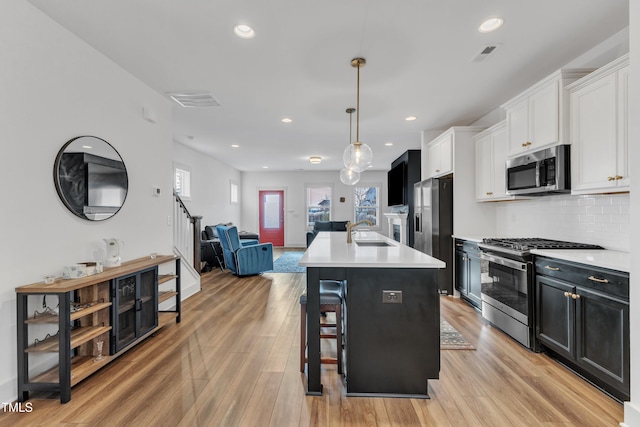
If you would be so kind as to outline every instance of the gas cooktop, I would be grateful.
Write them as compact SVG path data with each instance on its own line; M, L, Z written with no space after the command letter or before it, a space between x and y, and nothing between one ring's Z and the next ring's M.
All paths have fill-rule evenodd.
M483 239L483 242L479 246L486 249L493 249L497 250L504 249L511 251L515 251L523 253L527 253L531 250L536 249L605 249L598 245L561 241L539 238L490 238L488 239Z

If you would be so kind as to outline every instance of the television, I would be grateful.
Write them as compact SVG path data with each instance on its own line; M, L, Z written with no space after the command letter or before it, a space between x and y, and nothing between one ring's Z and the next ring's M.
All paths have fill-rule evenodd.
M94 220L105 219L116 213L123 204L127 194L128 186L128 176L123 162L86 153L77 152L69 153L64 152L60 157L57 174L59 184L57 188L62 200L71 211L78 216Z
M94 163L87 163L87 203L88 207L106 207L119 208L123 205L127 192L128 183L126 171L121 167L116 167L119 165L110 165Z
M406 162L401 162L391 169L388 173L388 206L407 205L406 196Z

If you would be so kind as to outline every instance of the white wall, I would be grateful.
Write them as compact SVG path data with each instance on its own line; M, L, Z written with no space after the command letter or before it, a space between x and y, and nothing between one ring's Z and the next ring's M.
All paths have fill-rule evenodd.
M353 204L352 187L343 184L340 180L338 171L329 171L317 172L302 171L298 172L242 172L242 226L247 230L258 232L259 226L259 208L258 191L263 190L285 190L285 246L292 247L306 247L306 186L310 184L325 184L332 187L332 220L353 220ZM391 211L387 204L387 171L368 171L361 174L361 181L355 185L372 185L376 184L381 186L380 202L381 206L380 233L388 235L388 221L382 214ZM344 204L339 201L340 197L345 197Z
M497 203L497 235L503 237L537 237L602 245L607 249L630 252L630 232L629 193L614 195L592 195L578 196L562 195L548 196L525 200Z
M202 216L202 226L232 222L242 229L240 213L242 204L230 204L230 180L235 181L242 189L242 178L239 171L213 158L192 149L180 143L173 141L173 160L187 166L191 169L191 200L184 200L185 205L192 215Z
M117 237L125 241L123 256L125 260L147 255L152 252L172 253L172 229L167 224L167 216L172 214L171 180L171 107L169 102L23 0L4 0L0 17L0 130L3 164L3 191L0 224L0 272L0 341L3 345L0 355L0 400L5 403L16 398L16 304L15 287L41 281L44 274L60 274L63 266L70 263L102 259L103 238ZM129 175L129 193L120 213L105 221L91 222L75 217L60 201L53 184L52 171L56 154L66 141L80 135L95 135L107 140L118 150L124 161ZM155 124L142 120L142 106L151 110L157 119ZM163 189L160 197L151 196L153 185Z

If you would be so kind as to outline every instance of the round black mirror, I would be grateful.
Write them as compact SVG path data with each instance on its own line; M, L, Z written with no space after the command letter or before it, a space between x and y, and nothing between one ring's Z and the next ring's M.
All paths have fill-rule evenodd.
M125 166L118 152L109 143L102 139L94 136L80 136L70 140L59 151L55 161L53 173L56 190L65 206L76 215L81 218L94 221L107 219L116 214L124 203L128 189L128 178Z

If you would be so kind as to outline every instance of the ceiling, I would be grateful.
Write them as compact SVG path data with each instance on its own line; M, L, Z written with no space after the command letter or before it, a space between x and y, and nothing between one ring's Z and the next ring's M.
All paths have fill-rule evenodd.
M220 106L185 109L173 103L173 139L243 171L340 170L342 153L350 140L348 107L356 107L356 69L350 65L352 57L364 57L368 63L361 70L360 141L370 145L374 154L373 170L388 170L392 161L408 149L420 149L420 131L427 129L445 129L453 125L467 125L499 107L504 102L599 43L628 26L628 0L465 0L454 1L436 0L326 0L313 2L302 0L32 0L28 1L158 92L212 92ZM484 19L497 16L504 18L504 26L493 33L480 33L477 29ZM250 25L257 34L251 40L237 38L231 29L239 23ZM482 63L471 60L489 44L499 47ZM310 165L309 156L322 156L321 164ZM412 114L417 120L410 122L403 120ZM281 123L283 117L292 118L292 123ZM353 139L356 126L353 115Z

